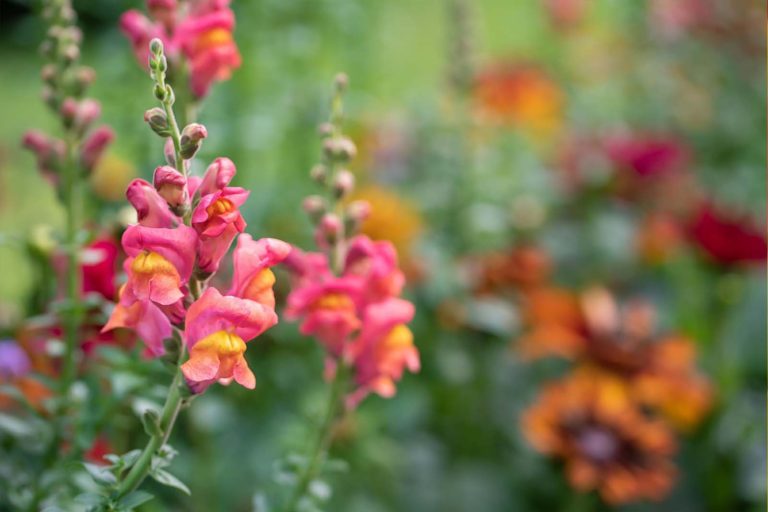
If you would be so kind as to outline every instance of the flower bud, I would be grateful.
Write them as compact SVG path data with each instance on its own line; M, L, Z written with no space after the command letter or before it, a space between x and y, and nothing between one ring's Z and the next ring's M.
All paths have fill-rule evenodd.
M82 66L77 69L76 74L76 79L81 90L83 90L89 86L93 83L96 77L96 73L94 69L86 66Z
M342 92L348 87L349 81L348 75L345 73L338 73L334 79L334 83L337 91Z
M302 203L302 206L304 210L309 216L313 223L317 223L326 212L327 208L326 201L320 196L316 195L312 195L305 198Z
M371 212L371 206L369 202L364 200L355 200L348 205L345 212L345 228L348 234L353 234L358 233L363 223L369 216Z
M181 134L180 145L181 146L180 151L181 157L186 160L191 159L199 149L203 139L207 137L207 129L202 125L195 122L184 127Z
M154 174L153 183L160 196L166 201L173 210L177 210L188 202L187 181L186 177L173 167L167 166L156 167Z
M61 116L65 125L70 127L73 123L78 109L78 103L74 98L68 97L63 101L59 110Z
M93 99L84 99L78 104L76 112L74 122L75 127L82 133L100 116L101 110L100 103Z
M318 232L328 243L333 244L339 239L342 231L342 222L338 215L331 213L325 213L321 219L318 228Z
M80 159L83 167L90 172L96 164L106 148L110 144L114 138L114 132L107 126L102 126L94 130L82 146Z
M175 149L172 138L167 138L164 147L164 154L167 164L173 167L176 167Z
M57 73L56 66L52 64L48 64L42 67L41 73L41 77L43 81L50 84L54 82L56 78Z
M166 96L166 88L163 87L159 84L155 84L153 91L155 98L159 100L160 101L164 101Z
M144 113L144 121L147 122L151 129L157 134L162 137L168 137L171 135L171 131L165 111L161 108L155 107L148 110Z
M149 46L150 50L150 52L154 55L159 55L163 54L163 45L162 41L158 38L153 38L150 42Z
M361 221L367 219L371 212L371 206L369 202L365 200L356 200L351 202L348 206L346 211L346 215L351 218Z
M310 176L312 180L320 184L324 184L326 180L327 176L327 168L321 164L316 164L310 171Z
M332 124L328 122L324 122L318 126L318 133L319 133L321 137L328 137L332 135L333 133L334 128Z
M345 169L339 171L334 178L333 189L336 198L340 199L346 197L353 190L355 181L354 175L349 171Z
M343 137L339 137L334 139L326 139L323 145L323 150L328 158L338 161L348 161L354 157L357 151L354 143L349 138Z
M80 51L79 47L75 44L70 44L63 50L62 55L65 60L71 63L76 61L80 56Z

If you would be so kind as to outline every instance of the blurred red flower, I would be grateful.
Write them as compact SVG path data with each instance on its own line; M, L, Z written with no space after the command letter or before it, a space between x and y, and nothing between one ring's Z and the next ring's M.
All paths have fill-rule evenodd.
M759 228L752 219L719 209L712 202L705 202L700 205L690 222L689 233L692 240L699 247L715 262L724 265L747 264L753 264L765 262L768 249L765 228Z

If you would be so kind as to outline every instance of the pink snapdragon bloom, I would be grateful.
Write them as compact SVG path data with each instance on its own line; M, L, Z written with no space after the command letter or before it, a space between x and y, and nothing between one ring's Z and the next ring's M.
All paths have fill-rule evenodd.
M134 179L129 185L126 191L126 198L136 210L139 224L146 227L157 228L171 228L180 224L180 220L176 215L171 212L167 202L150 183L142 179Z
M344 275L359 277L364 282L362 299L368 303L399 295L402 291L405 281L404 273L398 268L397 252L390 241L373 241L368 237L361 234L351 239L345 261Z
M366 309L362 331L350 346L349 356L354 368L355 380L358 387L348 399L349 406L354 406L370 392L374 392L385 398L393 396L396 391L395 382L401 379L403 372L406 368L412 372L418 372L420 368L419 354L413 343L413 334L406 325L414 318L414 307L410 302L395 298L391 298L371 305Z
M232 286L226 295L233 296L254 301L274 309L275 305L274 292L272 288L275 282L275 277L270 268L285 259L291 251L290 245L279 240L267 238L256 241L248 234L242 234L238 239L238 243L233 255L234 271Z
M277 323L277 316L272 308L255 301L228 296L223 296L213 287L207 289L199 299L191 305L187 313L184 340L190 352L190 358L180 367L193 392L201 392L215 382L229 383L232 379L248 389L253 389L257 382L244 357L247 342L258 336Z
M121 288L119 300L102 332L118 328L134 329L145 344L150 355L157 356L164 354L163 340L169 338L172 332L172 322L179 323L185 313L182 300L186 294L186 285L193 270L197 240L196 232L190 227L181 225L173 229L145 227L139 224L128 227L122 238L122 245L128 256L124 265L129 281Z
M383 396L391 396L394 389L393 379L398 379L402 372L402 364L397 371L397 357L405 357L409 369L418 369L418 354L412 343L412 336L404 325L395 332L389 341L384 340L396 326L409 322L413 314L413 305L396 297L402 292L404 277L397 264L397 255L391 243L386 241L374 242L362 234L350 240L341 277L333 275L328 268L326 255L316 253L304 253L294 249L285 262L294 275L294 286L287 299L286 318L301 321L300 332L317 338L328 349L332 368L336 359L343 358L351 362L360 376L362 389L355 399L355 404L372 389ZM376 363L369 348L374 345L392 349L379 348ZM398 352L395 347L410 345L411 349ZM381 377L371 377L377 370Z
M244 231L246 224L238 208L247 200L250 191L237 187L227 186L236 173L235 165L228 158L217 158L208 168L201 181L189 179L190 196L200 194L200 200L192 215L192 225L199 235L198 256L198 267L202 272L211 273L216 271L221 260L228 250L236 235Z
M174 229L152 228L134 224L128 228L122 238L122 245L128 256L125 266L129 277L125 292L139 301L151 301L159 305L171 306L184 297L183 286L188 282L194 267L197 238L195 231L188 226L180 225Z
M148 44L155 36L163 41L166 55L172 60L184 59L190 72L190 87L194 95L199 98L207 94L213 82L229 79L233 70L241 65L242 59L233 37L233 33L235 22L234 15L227 0L200 0L192 1L185 5L179 5L173 0L148 0L148 9L153 19L148 18L138 11L130 10L123 14L120 21L121 29L128 38L141 65L148 65Z
M303 286L295 289L289 294L285 314L287 319L294 320L301 319L300 332L308 336L314 336L323 343L331 355L335 357L341 356L350 335L360 328L361 324L356 305L359 301L363 284L360 279L345 277L333 277L322 282L307 283Z
M192 216L192 224L199 235L198 254L198 266L201 271L209 273L215 272L237 234L244 231L246 223L238 209L246 200L250 192L238 187L226 187L216 192L202 197Z
M165 353L163 341L171 337L172 333L172 325L168 317L160 307L149 301L137 301L130 294L126 294L125 285L120 292L120 298L113 311L107 323L102 329L102 333L119 328L126 328L134 330L145 343L148 355L157 357Z

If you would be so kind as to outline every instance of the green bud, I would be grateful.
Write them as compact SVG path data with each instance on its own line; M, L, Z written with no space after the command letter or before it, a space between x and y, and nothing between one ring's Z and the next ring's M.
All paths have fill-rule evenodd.
M154 108L147 110L144 115L144 119L155 133L163 137L169 137L171 134L170 126L165 111L158 107L154 107Z
M166 89L159 84L156 84L154 88L154 95L158 100L163 101L165 100L166 94Z
M207 137L207 129L202 125L195 122L184 127L181 133L180 144L180 154L183 159L188 160L192 158L199 149L203 139Z
M164 50L162 41L158 38L153 38L150 42L149 47L152 54L157 55L162 55Z

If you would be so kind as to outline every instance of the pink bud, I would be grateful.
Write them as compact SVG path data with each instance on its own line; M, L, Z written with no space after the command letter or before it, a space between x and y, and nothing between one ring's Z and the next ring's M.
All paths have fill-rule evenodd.
M369 202L364 200L355 200L348 205L346 213L349 218L355 221L360 222L364 221L370 215L371 211L371 206Z
M355 181L354 175L349 170L340 170L337 174L334 180L334 192L338 198L342 198L348 195L354 187Z
M93 131L86 141L83 144L81 150L81 162L84 168L89 171L93 169L106 148L110 144L114 138L114 132L107 126L101 126Z
M176 166L175 155L175 149L172 138L167 138L164 147L164 154L166 161L170 166Z
M22 140L23 146L38 155L47 154L51 148L50 138L45 134L37 130L30 130L25 133Z
M160 195L171 207L175 208L182 205L188 201L188 196L186 187L187 179L179 171L172 167L168 166L156 167L154 174L154 186Z
M326 213L322 218L319 225L320 231L324 234L326 239L330 242L336 241L341 233L342 227L341 219L336 214L330 213Z
M199 189L201 197L218 191L229 185L236 173L236 169L235 165L229 158L223 157L219 157L213 161L206 171Z
M83 66L78 69L76 74L77 80L82 88L84 88L92 84L96 77L96 73L94 69L86 66Z
M317 195L313 195L306 197L303 201L302 206L304 210L314 222L317 222L326 211L326 203L324 199Z
M81 101L77 108L75 116L75 124L79 129L84 130L94 121L100 116L101 110L99 102L92 99L86 99Z
M186 160L192 158L199 149L203 139L207 137L207 129L201 124L193 123L184 127L181 133L180 144L180 153L182 158Z
M74 119L77 113L78 107L77 101L73 98L67 96L62 103L60 109L60 113L61 115L67 123L71 123Z

